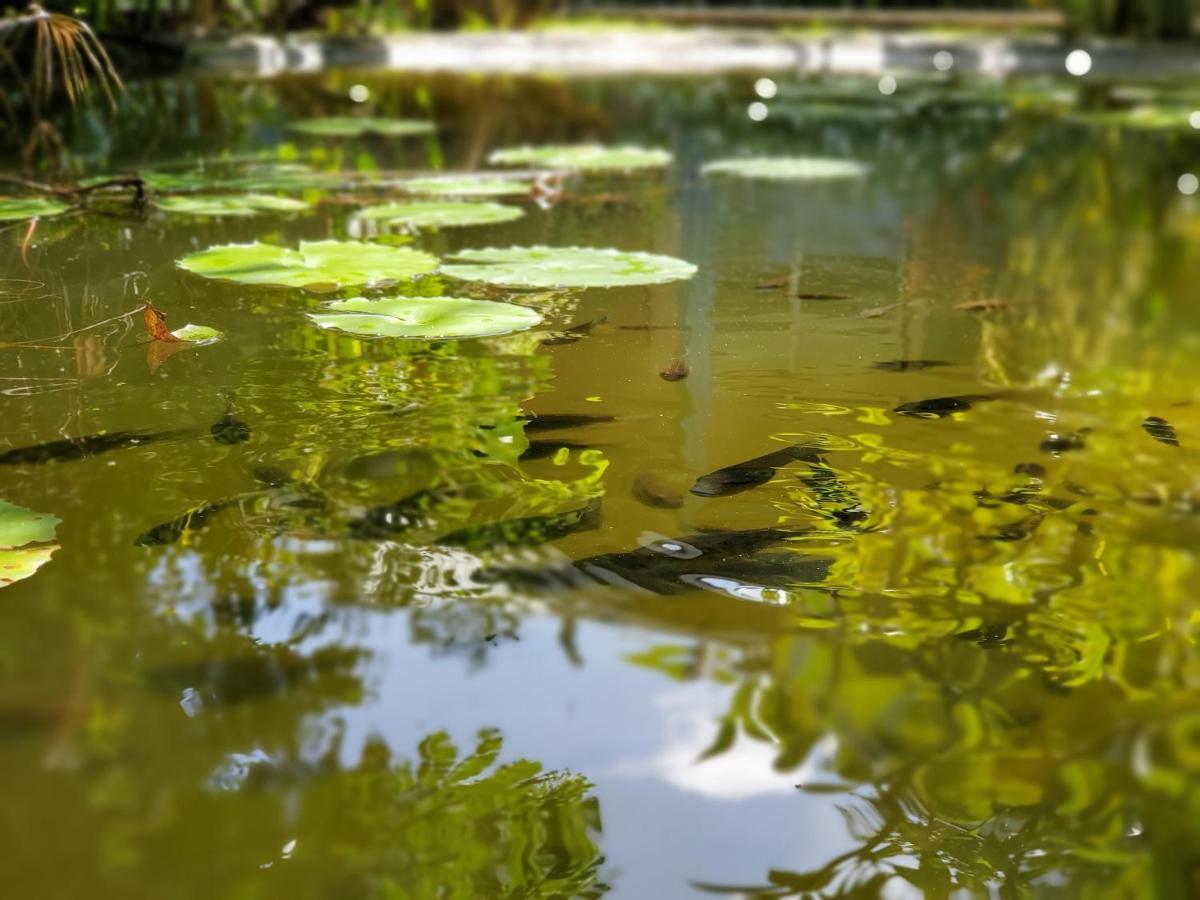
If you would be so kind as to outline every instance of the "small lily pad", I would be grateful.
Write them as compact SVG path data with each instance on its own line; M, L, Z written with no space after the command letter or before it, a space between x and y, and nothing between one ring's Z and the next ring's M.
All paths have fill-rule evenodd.
M60 519L52 515L35 513L31 510L0 500L0 588L33 575L44 564L58 548L58 544L52 542Z
M812 157L752 157L754 158L720 160L704 165L700 172L705 175L725 175L753 179L811 181L857 179L866 176L870 167L854 160Z
M219 341L223 337L222 332L208 326L199 325L188 323L170 333L181 341L197 344L207 344Z
M408 248L347 241L328 240L316 242L301 242L298 250L260 243L219 245L183 257L176 265L198 275L246 284L272 284L295 287L317 284L340 286L364 285L386 280L404 280L435 271L438 261L434 256Z
M512 287L602 287L657 284L691 278L698 271L693 264L673 257L646 253L594 248L511 247L504 249L491 248L467 251L453 257L453 264L442 266L442 273L451 277Z
M247 195L176 197L167 197L158 201L158 206L167 212L200 216L223 216L244 217L273 212L295 212L309 209L311 204L292 198L261 194L245 194Z
M361 336L428 339L494 336L527 329L540 323L543 319L536 311L513 304L463 298L441 297L405 297L377 300L358 297L326 304L323 308L332 312L310 313L309 317L323 328L331 328Z
M390 224L432 228L491 224L515 220L524 215L523 210L517 207L489 202L453 202L445 201L390 204L367 207L358 214L360 218L378 221L384 221Z
M666 150L633 146L608 147L597 144L553 145L504 148L493 152L488 158L489 163L500 165L526 165L582 171L632 170L664 167L672 161L672 155Z
M480 197L487 196L516 196L528 194L531 186L528 182L512 178L482 175L458 175L456 176L433 176L413 178L399 181L396 186L409 193L432 196Z
M291 130L306 134L330 137L355 137L367 134L375 134L389 136L406 136L432 133L435 129L431 122L416 120L353 116L316 117L295 122L290 125Z
M66 204L56 201L40 198L0 198L0 221L14 221L38 217L59 215L69 208Z

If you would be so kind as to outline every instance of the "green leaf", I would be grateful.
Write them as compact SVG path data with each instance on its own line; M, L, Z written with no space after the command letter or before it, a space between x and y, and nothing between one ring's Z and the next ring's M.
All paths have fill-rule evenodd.
M389 224L431 228L490 224L510 221L524 216L524 211L517 207L488 202L417 202L379 205L365 208L357 215L364 219L385 221Z
M868 173L870 167L856 161L844 159L809 157L752 157L754 158L720 160L704 165L700 171L705 175L726 175L754 179L815 181L853 179L861 178Z
M505 148L495 151L487 158L491 164L543 166L550 168L584 171L628 170L665 167L673 158L667 150L632 146L608 147L596 144L578 145L552 145Z
M259 194L248 194L240 196L215 196L169 197L159 200L157 205L166 212L203 216L230 216L245 217L267 212L295 212L309 209L311 205L306 202L291 198Z
M483 196L515 196L529 194L530 184L526 181L503 177L487 175L451 175L412 178L397 182L398 187L410 193L434 196L458 196L462 197Z
M290 128L295 131L310 135L332 137L356 137L370 133L389 136L406 136L432 133L435 129L433 124L426 121L358 116L335 116L312 118L291 123Z
M0 198L0 221L11 221L27 219L43 216L52 216L60 214L70 208L61 202L38 198Z
M429 339L492 336L530 328L542 322L540 314L533 310L512 304L463 298L437 297L401 297L374 301L358 297L326 304L323 308L334 312L310 313L310 318L323 328L331 328L362 336Z
M213 343L220 340L223 336L221 332L211 327L189 323L171 332L171 333L182 341L199 344Z
M316 242L302 242L297 250L259 243L219 245L184 257L178 261L179 267L199 275L247 284L274 284L295 287L317 284L348 286L368 284L384 280L403 280L432 272L437 266L437 259L431 255L407 248L364 243L328 240Z
M555 248L538 246L469 250L452 258L457 264L443 265L442 274L469 281L481 281L503 286L520 287L600 287L653 284L689 279L698 271L691 263L669 256L595 248Z
M59 545L51 543L60 520L53 515L36 513L28 509L0 500L0 588L33 575L50 558Z

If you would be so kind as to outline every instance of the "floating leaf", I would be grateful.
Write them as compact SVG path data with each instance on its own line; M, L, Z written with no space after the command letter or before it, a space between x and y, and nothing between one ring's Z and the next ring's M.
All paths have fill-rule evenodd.
M56 201L39 198L0 198L0 221L13 221L45 216L52 216L60 214L69 208L66 204Z
M441 272L452 277L514 287L598 287L655 284L691 278L696 272L696 266L677 258L646 253L593 248L512 247L504 249L492 248L466 251L452 258L460 264L443 265Z
M421 202L377 205L365 208L357 215L364 219L385 221L390 224L434 228L490 224L511 221L524 216L523 210L517 207L489 202Z
M408 179L397 182L398 187L410 193L434 196L458 196L462 197L483 196L515 196L528 194L530 190L530 183L512 178L484 175L458 175L456 176L433 176Z
M314 118L294 122L289 126L292 130L311 135L331 137L355 137L367 134L374 134L390 136L403 136L427 134L435 130L434 125L426 121L369 117L334 116Z
M48 560L59 546L52 542L59 519L52 515L36 513L25 508L0 500L0 588L33 575Z
M704 165L700 172L705 175L727 175L753 179L818 181L862 178L868 173L869 167L853 160L811 157L752 157L754 158L720 160Z
M157 206L167 212L200 216L230 216L243 217L272 212L292 212L301 211L311 208L309 203L292 198L260 194L248 194L239 196L217 196L169 197L159 200Z
M491 336L527 329L540 323L542 319L536 311L518 305L491 301L446 297L408 297L374 300L358 297L326 304L324 308L336 312L308 314L318 325L364 336L432 339Z
M172 333L166 323L166 315L150 302L146 301L142 309L144 322L148 333L153 341L176 342L182 340Z
M626 170L664 167L671 162L672 156L667 150L632 146L607 147L597 144L554 145L505 148L495 151L487 158L490 163L501 165L526 165L582 171Z
M184 257L176 263L182 268L199 275L247 284L274 284L295 287L317 284L344 286L368 284L384 280L401 280L432 272L437 266L437 259L431 255L407 248L346 241L327 240L316 242L301 242L298 250L260 243L219 245Z

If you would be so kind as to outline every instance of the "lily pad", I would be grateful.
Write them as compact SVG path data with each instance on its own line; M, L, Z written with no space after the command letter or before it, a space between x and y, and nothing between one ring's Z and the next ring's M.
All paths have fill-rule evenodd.
M553 145L504 148L493 152L488 158L489 163L500 165L526 165L582 171L627 170L665 167L671 162L672 155L666 150L633 146L608 147L597 144Z
M754 157L752 158L719 160L704 165L700 172L705 175L725 175L753 179L811 181L858 179L869 173L869 166L853 160L815 157Z
M410 193L433 196L480 197L487 196L516 196L529 194L531 185L526 181L511 178L481 175L459 175L457 176L435 176L421 177L402 180L397 183L398 187Z
M322 308L333 311L326 313L310 313L309 317L320 326L363 336L429 339L493 336L528 329L540 323L543 318L536 311L513 304L463 298L443 297L406 297L376 300L357 297L327 304Z
M60 520L53 515L41 514L0 500L0 588L33 575L45 563L58 548L58 544L52 542Z
M365 208L357 215L364 219L386 222L390 224L434 228L490 224L511 221L524 216L523 210L517 207L489 202L422 202L378 205Z
M310 209L310 203L292 198L260 194L246 194L246 195L178 197L167 197L158 201L158 206L168 212L201 216L223 216L244 217L273 212L295 212Z
M389 136L406 136L432 133L435 129L431 122L416 120L352 116L336 116L312 118L295 122L290 125L291 130L307 134L330 137L355 137L367 134L375 134Z
M404 280L435 271L438 261L434 256L408 248L347 241L326 240L317 242L301 242L298 250L260 243L218 245L184 257L176 264L181 268L199 275L247 284L273 284L294 287L321 284L341 286L364 285L386 280Z
M56 201L40 198L0 198L0 221L13 221L45 216L54 216L64 212L69 208L66 204Z
M454 264L442 266L442 273L451 277L512 287L603 287L656 284L692 278L697 270L693 264L670 256L596 248L557 248L536 246L470 250L453 257Z

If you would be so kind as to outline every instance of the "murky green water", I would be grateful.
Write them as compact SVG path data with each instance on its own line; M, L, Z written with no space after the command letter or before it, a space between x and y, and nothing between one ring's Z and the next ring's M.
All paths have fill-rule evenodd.
M267 83L168 82L137 85L123 125L110 133L86 119L71 139L91 173L264 152L270 160L361 170L473 169L498 145L589 139L667 146L677 159L667 171L569 180L563 197L510 223L419 234L413 245L438 255L489 245L609 246L678 256L700 267L694 279L667 285L518 295L547 316L535 335L597 321L571 343L526 336L433 343L355 339L316 328L306 317L327 295L206 280L176 269L176 258L216 243L359 237L352 213L381 192L310 194L311 213L201 222L149 210L43 220L23 252L24 223L0 233L0 339L42 345L0 348L2 449L125 429L183 433L75 461L0 466L0 498L61 519L51 561L0 593L0 875L5 896L36 898L516 897L889 896L1191 897L1200 891L1200 703L1198 539L1200 207L1176 183L1200 164L1197 132L1094 125L1071 112L1095 93L1048 111L1018 91L1013 106L986 87L907 85L885 98L871 84L782 82L764 123L751 122L752 78L682 83L405 78L342 73ZM812 183L700 178L700 162L758 152L858 158L874 167L865 181ZM317 140L286 133L288 117L344 112L346 90L361 81L377 113L434 119L437 136ZM226 340L168 356L147 345L139 316L53 339L133 309L149 297L169 319L218 327ZM768 481L725 497L688 493L698 476L799 444ZM895 407L946 396L974 398L946 417L904 417ZM208 429L228 411L250 428L248 441L216 442ZM1142 425L1152 415L1170 423L1179 446L1157 441ZM213 502L190 528L143 533ZM669 382L658 373L683 357L690 374ZM389 290L439 294L437 278ZM954 308L977 299L1001 301L991 312ZM473 285L468 294L506 300L506 291Z

